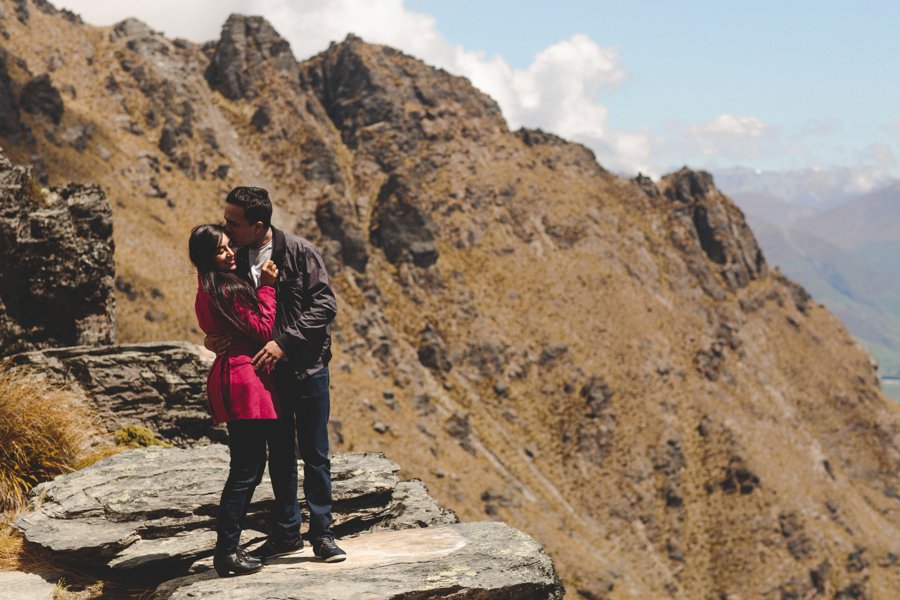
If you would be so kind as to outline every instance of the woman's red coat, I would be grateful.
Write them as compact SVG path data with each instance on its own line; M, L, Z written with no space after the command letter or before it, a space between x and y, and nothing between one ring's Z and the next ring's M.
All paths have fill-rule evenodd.
M227 352L216 357L207 379L208 409L215 424L242 419L278 419L278 402L273 376L269 373L258 373L251 363L252 358L265 343L270 340L275 317L275 292L272 286L262 286L257 291L259 310L235 298L232 307L233 313L242 325L239 329L224 317L215 305L212 297L200 285L197 292L195 308L200 328L208 335L232 336L232 340Z

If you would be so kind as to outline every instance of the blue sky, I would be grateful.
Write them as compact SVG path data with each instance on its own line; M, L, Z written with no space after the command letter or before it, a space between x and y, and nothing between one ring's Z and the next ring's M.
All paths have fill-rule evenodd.
M900 2L880 1L756 2L612 2L598 1L514 2L505 0L483 3L440 0L408 0L409 8L435 16L438 31L455 43L505 57L512 67L526 68L538 51L576 33L585 33L601 46L617 48L628 76L617 89L603 93L602 100L609 110L609 125L615 129L665 131L668 125L705 123L722 114L755 117L789 137L808 141L811 147L805 157L788 153L756 158L750 167L787 168L857 164L871 144L884 143L900 160L900 132L889 128L900 123Z
M900 2L878 1L713 2L593 1L347 0L163 0L124 3L100 0L65 0L56 3L80 13L88 22L107 25L131 14L167 34L202 41L215 38L228 13L263 14L290 41L296 57L303 59L353 31L368 41L390 44L433 64L467 77L497 100L512 126L542 127L590 146L604 165L617 171L661 173L684 164L713 170L736 166L769 170L845 167L862 171L875 182L900 175Z

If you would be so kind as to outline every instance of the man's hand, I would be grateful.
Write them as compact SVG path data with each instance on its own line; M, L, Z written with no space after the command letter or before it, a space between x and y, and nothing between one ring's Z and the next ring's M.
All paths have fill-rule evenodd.
M278 268L272 260L268 260L262 265L259 280L259 286L272 286L277 278L278 272Z
M273 340L267 343L252 359L252 364L256 370L264 370L267 372L271 371L275 364L285 356L284 352L280 346Z
M218 335L212 334L214 335L207 335L204 339L204 346L209 350L213 352L217 355L220 355L226 352L230 346L232 340L231 336Z

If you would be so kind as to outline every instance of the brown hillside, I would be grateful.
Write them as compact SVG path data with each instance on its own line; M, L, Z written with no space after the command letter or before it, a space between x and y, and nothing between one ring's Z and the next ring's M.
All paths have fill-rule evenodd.
M328 260L340 302L332 369L335 448L385 450L465 520L497 518L529 532L545 544L574 598L892 598L900 596L900 412L881 392L870 358L834 317L766 264L740 211L703 174L682 169L657 185L647 179L625 180L606 172L587 149L539 131L509 131L496 104L468 83L392 49L351 38L300 64L272 27L260 19L232 16L218 42L201 46L160 36L134 20L106 28L88 26L46 4L0 0L0 144L14 162L32 163L47 185L75 181L101 184L113 205L120 341L197 337L192 309L195 284L185 252L188 230L196 223L220 219L223 195L238 183L268 187L277 205L276 223L316 241Z

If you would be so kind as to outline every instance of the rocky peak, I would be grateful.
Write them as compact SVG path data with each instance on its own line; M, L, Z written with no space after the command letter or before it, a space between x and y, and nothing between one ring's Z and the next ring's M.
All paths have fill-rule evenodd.
M261 17L232 14L223 27L221 36L206 74L207 79L212 87L220 91L225 97L234 100L255 96L254 85L262 76L261 70L268 67L278 71L292 72L298 67L289 45L267 21Z
M713 263L729 289L734 290L747 286L751 280L767 277L768 269L761 250L743 214L737 206L716 188L711 173L700 171L694 171L685 167L674 173L664 176L660 182L659 189L671 203L672 238L675 243L692 258L701 252ZM722 293L717 284L705 274L705 270L693 259L692 269L706 292L718 298Z
M479 139L492 132L506 132L507 128L498 105L489 97L475 88L466 78L451 75L440 69L436 69L393 48L366 43L357 36L349 35L343 42L331 44L326 51L303 64L300 81L317 95L334 123L342 133L345 143L354 148L372 138L365 129L381 127L392 130L408 144L423 141L446 141L462 138Z
M712 193L717 191L711 174L704 171L695 171L684 167L678 171L663 177L666 198L680 202L690 204L704 199Z

